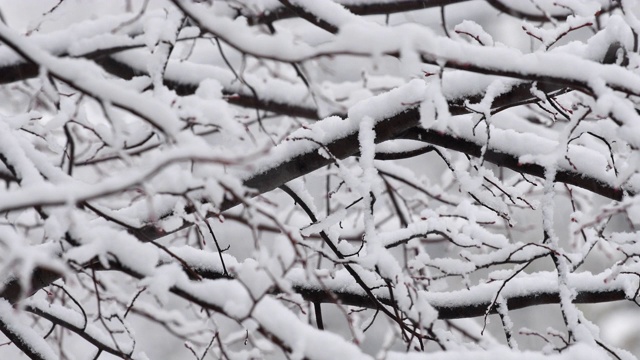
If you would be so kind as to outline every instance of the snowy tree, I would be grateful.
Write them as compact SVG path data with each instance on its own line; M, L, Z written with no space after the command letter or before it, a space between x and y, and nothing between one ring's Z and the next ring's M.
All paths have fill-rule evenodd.
M419 0L15 1L0 1L0 120L0 269L0 354L2 358L65 359L149 358L214 359L634 359L640 352L640 107L639 5L633 0Z

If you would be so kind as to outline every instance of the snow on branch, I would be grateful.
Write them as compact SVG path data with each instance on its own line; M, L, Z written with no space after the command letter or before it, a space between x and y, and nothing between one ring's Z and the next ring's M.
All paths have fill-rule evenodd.
M632 359L639 353L636 322L639 292L640 84L638 38L640 23L634 1L477 1L247 0L204 2L169 0L158 2L61 2L48 9L44 3L19 11L5 3L0 28L0 164L0 324L0 358L14 358L19 352L38 359L109 355L125 359L168 358L380 358L593 358Z

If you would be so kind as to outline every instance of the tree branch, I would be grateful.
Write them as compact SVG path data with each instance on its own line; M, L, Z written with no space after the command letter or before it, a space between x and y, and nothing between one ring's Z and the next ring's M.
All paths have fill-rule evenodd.
M16 316L12 312L16 311L5 301L0 299L0 331L19 349L31 359L38 360L52 360L57 358L45 340L30 327L17 321Z
M351 4L347 2L342 5L348 10L357 15L379 15L399 13L437 7L440 7L462 3L470 0L397 0L392 2L378 2L372 1L367 3ZM523 11L510 7L500 0L487 0L487 3L495 9L513 17L534 22L548 22L553 20L564 21L571 13L568 9L562 8L560 12L549 15L542 13L532 13ZM270 24L277 21L296 17L300 15L296 10L286 6L279 6L258 14L244 14L248 19L249 25ZM603 9L603 12L609 12L620 7L619 2L611 2L611 4Z
M105 338L93 324L86 323L82 326L70 321L80 316L80 315L62 306L55 305L45 306L34 302L30 302L25 306L25 310L45 319L52 323L63 327L75 333L100 350L124 359L130 359L131 353L126 353L119 349L109 344L103 343ZM133 349L127 349L132 352Z

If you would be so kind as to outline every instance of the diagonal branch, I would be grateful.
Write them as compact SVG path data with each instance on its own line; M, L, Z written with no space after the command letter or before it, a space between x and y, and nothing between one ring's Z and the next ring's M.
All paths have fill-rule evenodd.
M315 14L309 11L303 7L297 4L293 4L288 0L279 0L285 7L296 15L304 19L314 25L330 33L334 34L338 32L339 28L330 22L325 19L319 17Z
M19 349L31 359L40 360L47 360L58 359L51 348L43 338L33 329L27 325L19 321L12 306L4 300L0 299L0 331Z
M80 320L81 315L71 310L59 305L48 304L44 304L40 302L31 301L25 306L25 310L45 319L56 325L61 326L75 333L100 350L114 355L121 358L126 359L130 358L134 348L128 349L127 354L116 346L106 343L107 337L92 323L87 324Z

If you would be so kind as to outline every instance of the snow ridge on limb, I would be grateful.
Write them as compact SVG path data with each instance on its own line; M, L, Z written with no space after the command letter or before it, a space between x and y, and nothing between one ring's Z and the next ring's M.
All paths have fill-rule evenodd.
M294 358L367 357L364 342L383 325L389 334L376 357L385 358L391 349L435 351L437 356L502 349L494 338L485 343L481 325L469 317L498 314L511 354L538 357L518 350L519 337L537 336L547 341L543 351L569 354L570 346L589 347L626 360L627 353L601 341L597 329L573 303L637 299L638 165L636 34L629 0L611 14L594 12L601 7L596 0L540 2L536 10L514 5L516 16L536 12L547 18L547 25L517 24L533 43L529 52L500 43L506 39L485 23L485 12L456 27L452 22L463 13L440 9L386 19L360 17L346 6L363 2L283 0L306 18L253 27L239 14L279 6L276 0L243 0L211 3L167 2L158 17L132 18L142 36L114 27L97 36L114 47L86 43L90 37L48 48L33 38L4 36L27 45L14 47L41 69L37 79L5 87L11 94L18 88L16 115L1 116L5 128L0 154L7 185L0 193L3 226L18 233L16 251L0 253L0 262L8 269L6 293L16 301L47 284L29 274L48 271L52 281L62 272L66 279L23 303L38 331L48 331L38 320L49 319L59 330L43 336L63 353L62 334L75 332L97 350L126 358L146 356L131 349L146 333L132 333L127 315L143 316L181 341L194 357L262 357L283 353ZM522 320L512 310L545 303L560 303L566 331L549 330L546 335L516 328ZM133 93L146 98L140 111L158 103L175 118L177 135L168 135L144 118L106 101ZM102 99L65 80L52 65L95 64L84 76L112 85ZM324 322L321 303L332 302L346 320L346 340ZM47 243L52 259L39 259L31 245ZM166 309L175 299L195 311L172 314ZM609 269L595 276L583 270L601 259ZM619 200L600 207L597 192ZM0 52L14 66L16 56L6 45ZM511 23L484 3L469 3ZM0 233L0 247L12 248L7 231ZM228 245L241 252L242 263L227 254ZM586 41L557 42L568 33ZM266 193L278 186L290 197ZM558 200L569 206L556 212L553 216ZM322 351L331 342L337 351ZM623 218L624 228L611 219ZM14 106L1 101L3 111Z
M5 299L0 299L0 331L18 347L23 352L32 359L43 360L51 360L58 359L49 344L33 329L24 323L17 315L17 311Z
M400 13L437 7L441 7L468 2L470 0L410 0L384 1L366 1L338 0L334 2L342 5L350 11L358 15L376 15ZM568 9L552 5L550 1L546 1L541 5L537 2L538 8L529 3L507 3L502 0L488 0L489 4L496 9L515 18L538 22L550 22L556 20L562 21L572 14ZM270 6L264 6L260 12L253 12L251 6L245 5L242 9L250 24L270 24L279 20L300 16L296 10L273 2ZM605 12L615 10L619 6L605 0L598 0ZM540 8L546 12L541 14Z

